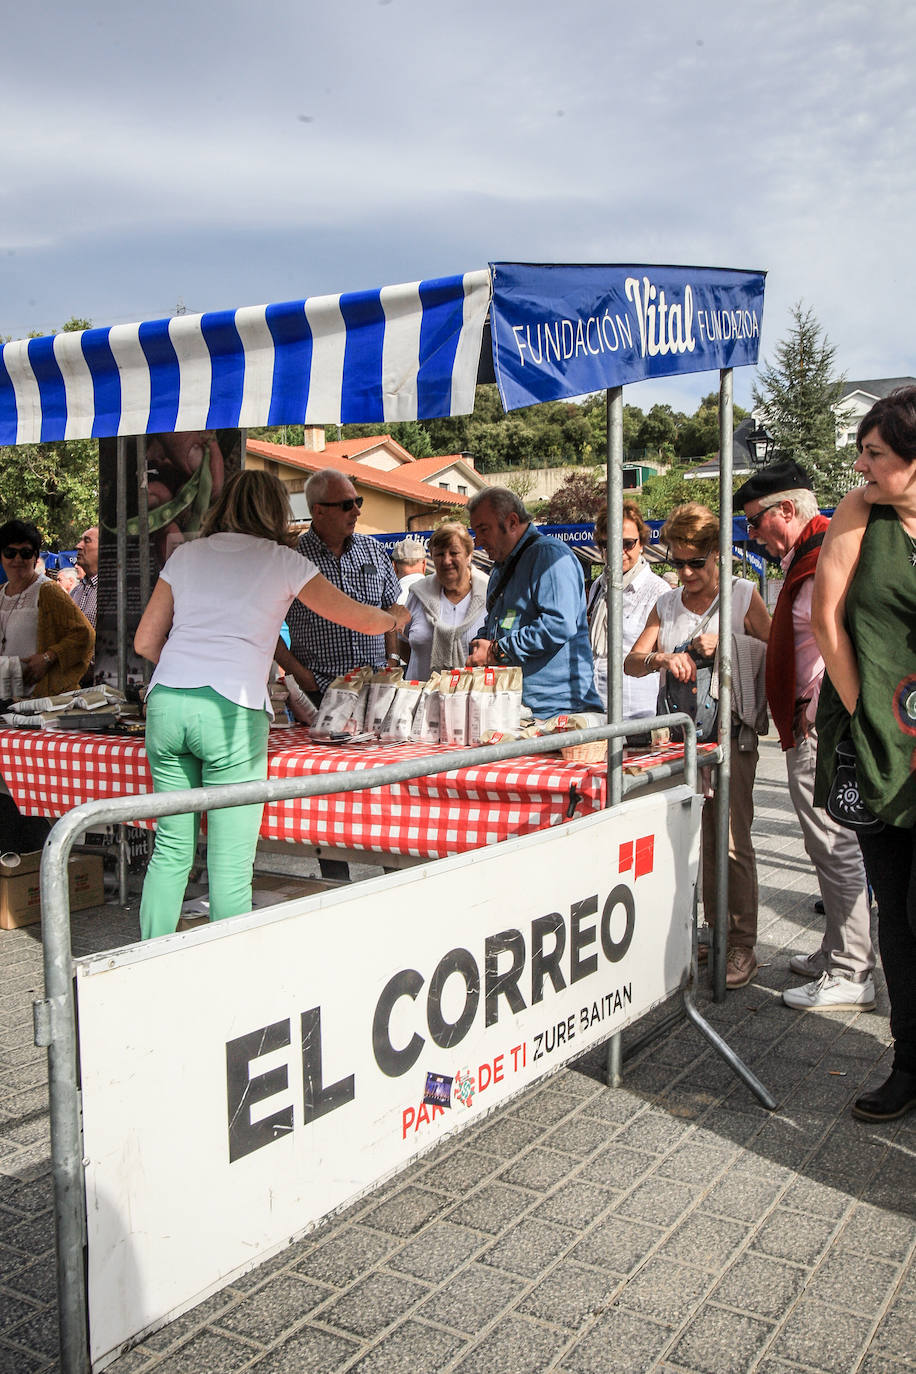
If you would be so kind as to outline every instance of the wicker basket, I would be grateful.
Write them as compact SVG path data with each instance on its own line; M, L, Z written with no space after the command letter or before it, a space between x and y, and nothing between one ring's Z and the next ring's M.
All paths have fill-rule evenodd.
M604 761L607 756L607 739L595 740L588 743L573 746L561 747L560 752L564 760L577 762L594 763Z

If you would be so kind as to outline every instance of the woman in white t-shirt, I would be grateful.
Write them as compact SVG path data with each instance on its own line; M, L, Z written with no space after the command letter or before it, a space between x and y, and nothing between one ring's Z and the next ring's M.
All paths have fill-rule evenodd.
M472 566L473 541L465 526L457 522L446 522L437 527L429 540L429 551L436 573L413 584L408 594L406 604L411 616L408 638L410 654L406 675L409 680L426 681L432 672L445 668L463 667L467 659L469 638L484 621L488 578Z
M280 480L270 474L251 469L233 475L205 519L200 539L177 546L162 571L135 635L135 650L156 665L147 696L146 748L156 792L263 779L267 777L267 744L270 716L268 676L280 627L294 598L326 618L368 635L405 627L409 615L401 606L388 611L352 600L318 573L313 563L290 547L288 497ZM250 911L253 862L263 806L221 808L209 814L207 848L211 921ZM197 816L187 814L160 818L142 895L140 917L142 939L172 932L176 928L196 845Z
M685 682L696 676L696 665L691 653L675 649L686 641L701 659L714 656L720 631L717 609L703 628L700 623L719 598L718 540L720 523L708 508L698 503L688 503L673 509L660 534L669 549L669 559L682 585L662 595L651 612L645 627L624 662L624 672L637 678L659 670ZM750 835L753 818L753 789L758 756L755 738L753 749L731 751L728 881L729 916L726 986L733 989L746 985L758 970L755 954L758 897L755 855ZM748 581L735 579L732 591L732 633L767 643L771 620L758 590ZM714 871L716 799L704 805L702 844L704 906L708 923L715 921L715 876Z

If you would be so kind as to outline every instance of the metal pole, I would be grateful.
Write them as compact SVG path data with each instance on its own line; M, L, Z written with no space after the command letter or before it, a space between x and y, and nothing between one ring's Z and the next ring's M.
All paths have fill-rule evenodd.
M622 715L622 493L623 433L623 388L609 388L606 395L607 435L607 484L608 549L607 560L608 661L608 693L607 716L609 723L619 722ZM619 738L608 741L608 773L607 806L619 805L622 797L623 740Z
M606 395L607 461L606 493L608 545L606 563L607 633L607 718L609 723L620 721L622 714L622 527L623 387L608 388ZM606 801L609 807L619 805L623 795L623 738L608 741L608 755ZM622 1035L618 1033L609 1038L607 1052L607 1084L618 1088L622 1082Z
M127 471L127 439L122 436L117 438L116 451L116 515L117 525L116 536L117 580L116 619L118 647L118 688L124 693L127 682L127 543L127 495L126 491Z
M68 837L62 863L54 863L50 839L46 842L41 874L42 900L49 902L42 919L44 978L47 1009L46 1024L39 1026L38 1003L36 1007L35 1043L48 1048L49 1105L56 1232L56 1258L61 1368L64 1374L89 1374L88 1328L83 1257L85 1242L85 1193L77 1061L77 1040L69 924L69 892L67 864L74 836Z
M136 437L137 516L138 520L138 555L140 603L144 608L149 601L151 590L151 573L149 527L147 448L146 434ZM152 665L145 659L140 662L144 683L149 680Z
M117 559L117 654L119 690L126 693L127 679L127 609L128 581L127 552L127 438L121 435L117 440L116 453L116 502L117 524L116 537ZM117 829L119 894L122 906L126 905L128 897L128 864L129 860L126 827L121 825Z
M720 376L719 419L720 455L719 643L719 748L722 756L716 786L715 875L717 917L713 937L713 988L715 1001L723 1001L726 994L726 957L729 915L728 889L729 863L732 668L731 604L732 600L733 374L731 369L721 369Z

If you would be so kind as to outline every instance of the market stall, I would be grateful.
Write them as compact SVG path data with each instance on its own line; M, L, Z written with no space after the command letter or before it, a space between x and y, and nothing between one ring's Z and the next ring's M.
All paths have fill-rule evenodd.
M466 781L481 812L507 808L509 842L440 861L379 880L385 891L312 900L280 914L256 913L88 961L72 959L63 877L70 848L88 816L71 811L52 835L42 873L46 999L36 1006L36 1041L49 1047L63 1369L101 1367L141 1331L154 1328L305 1227L473 1115L462 1100L421 1139L405 1135L406 1114L427 1105L431 1074L457 1091L510 1055L526 1068L500 1089L505 1096L688 985L700 804L691 785L623 805L623 731L610 726L606 787L600 769L536 762L560 779L521 821L518 779L534 777L530 763L515 756L498 786L489 763ZM646 378L717 369L721 372L723 566L730 561L731 368L756 364L763 304L764 274L711 268L626 266L550 267L505 263L438 281L7 343L0 354L0 444L92 437L117 439L115 542L119 682L127 678L128 592L122 573L136 549L141 604L152 566L145 436L284 423L379 422L462 414L471 411L489 312L494 373L506 408L607 390L609 541L620 542L623 385ZM193 1007L187 979L219 996L227 1025L207 1021L207 1044L189 1026L178 1043L199 1045L202 1055L186 1085L212 1128L212 1147L192 1149L162 1111L131 1136L121 1110L111 1113L114 1044L143 1046L127 1058L125 1078L148 1104L163 1101L157 1073L173 1084L175 1055L150 1043L148 1004ZM350 1016L353 1049L378 1066L367 1118L384 1136L328 1195L321 1183L343 1143L363 1142L352 1108L364 1063L347 1077L348 1059L321 1076L321 1003L334 997ZM191 1200L178 1209L195 1223L195 1240L184 1243L137 1162L136 1145L173 1181L185 1180ZM608 580L610 663L609 720L620 721L621 568L611 564ZM221 1189L207 1262L186 1273L180 1259L201 1253L195 1210L204 1180L219 1176ZM454 800L456 772L431 781L419 759L413 797L422 816ZM343 928L385 943L364 961L368 997L347 980ZM155 814L232 804L225 788L156 797ZM395 1017L413 1012L421 988L434 1062L409 1057L415 1038ZM259 799L289 807L314 778L274 777ZM257 1072L266 1037L271 1051L295 1043L301 1064ZM569 1037L548 1063L533 1058L548 1018ZM58 760L46 791L63 810L75 760ZM270 1078L296 1088L273 1114L253 1116L249 1104L275 1094ZM82 773L107 787L115 770L92 743ZM94 805L99 820L133 820L133 798ZM727 851L728 732L723 739L721 856ZM721 660L721 712L730 715L730 651L726 635ZM198 516L204 503L187 470L177 497ZM22 800L40 805L35 770L23 765ZM240 1151L231 1129L240 1119L255 1152ZM539 967L531 985L520 979L529 948ZM283 1153L288 1184L277 1192L274 1160ZM316 1205L300 1196L306 1180L318 1181ZM725 578L720 615L730 622L729 579ZM347 754L339 778L351 779L358 756ZM464 1005L455 1004L453 972L464 982ZM277 969L291 971L278 1006ZM568 1036L586 1013L588 1039ZM269 1168L250 1168L269 1143ZM578 774L576 815L565 820ZM136 501L135 523L127 512L128 487ZM457 820L455 845L471 839Z

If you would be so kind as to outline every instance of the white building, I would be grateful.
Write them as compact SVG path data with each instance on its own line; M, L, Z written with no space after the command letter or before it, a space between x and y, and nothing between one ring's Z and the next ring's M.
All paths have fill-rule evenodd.
M900 387L916 386L916 377L905 376L892 378L849 381L845 383L837 410L844 420L837 428L837 448L855 443L858 424L875 403Z

